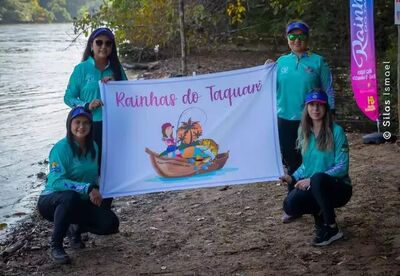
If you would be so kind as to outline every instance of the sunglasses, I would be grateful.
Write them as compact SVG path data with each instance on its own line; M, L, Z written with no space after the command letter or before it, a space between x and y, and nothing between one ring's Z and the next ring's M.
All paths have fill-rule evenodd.
M295 34L291 33L287 35L289 36L288 37L290 41L296 41L294 40L299 39L300 41L304 41L307 40L308 36L307 34Z
M109 40L104 41L99 39L100 40L95 40L95 44L99 47L101 47L103 44L104 43L106 47L110 47L112 46L112 42L113 41Z

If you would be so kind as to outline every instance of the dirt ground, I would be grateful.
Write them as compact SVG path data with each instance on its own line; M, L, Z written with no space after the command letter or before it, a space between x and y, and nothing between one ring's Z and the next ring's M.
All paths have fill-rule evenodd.
M36 212L10 233L7 240L0 245L0 275L215 275L400 275L400 188L399 143L389 143L377 145L363 145L361 134L349 133L350 151L350 174L353 184L353 197L347 205L337 210L337 220L346 237L327 247L317 248L310 245L313 234L313 221L311 216L306 216L290 224L281 224L282 204L287 189L274 182L149 194L132 197L125 197L114 200L114 209L120 219L120 233L112 236L88 235L87 248L75 251L67 247L67 251L73 260L71 265L57 265L52 263L48 255L52 225L40 218ZM221 68L218 59L205 63L198 57L189 66L189 70L195 69L200 72L214 72ZM163 62L161 68L146 76L158 78L174 74L178 60ZM248 66L260 64L260 55L250 58L244 53L223 68L242 68L245 59Z

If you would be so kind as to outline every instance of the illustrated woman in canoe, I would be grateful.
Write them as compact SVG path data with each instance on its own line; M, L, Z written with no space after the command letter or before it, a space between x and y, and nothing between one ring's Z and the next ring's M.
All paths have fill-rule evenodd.
M170 123L168 122L163 124L161 128L162 130L162 141L167 145L167 149L162 153L161 154L162 156L175 157L182 157L177 147L176 142L173 136L173 130L174 126Z

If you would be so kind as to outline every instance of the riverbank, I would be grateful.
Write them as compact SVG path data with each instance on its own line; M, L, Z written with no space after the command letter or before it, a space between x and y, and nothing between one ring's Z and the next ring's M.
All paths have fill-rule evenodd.
M41 180L36 176L46 165L42 165L54 143L65 135L65 121L69 108L65 104L63 100L69 77L75 65L80 61L84 45L83 37L71 46L73 31L71 24L16 24L14 25L0 25L0 59L2 63L0 70L0 175L0 228L5 226L9 227L25 213L30 213L32 206L32 195L37 194L41 189Z
M1 246L0 274L9 275L147 275L157 274L178 275L283 275L303 275L307 273L330 275L392 275L396 271L400 271L400 243L399 222L400 208L399 196L400 190L398 160L400 149L399 144L363 145L360 134L349 134L351 165L350 171L354 189L351 201L337 212L339 223L345 235L344 239L324 248L316 248L309 245L312 235L312 220L309 215L290 224L280 223L281 204L286 192L285 188L274 183L264 183L151 194L122 198L114 200L114 209L121 219L120 233L112 236L102 236L89 235L86 249L79 251L67 250L73 259L72 265L62 266L53 264L48 258L48 243L51 232L51 224L40 218L36 212L9 236L8 241Z

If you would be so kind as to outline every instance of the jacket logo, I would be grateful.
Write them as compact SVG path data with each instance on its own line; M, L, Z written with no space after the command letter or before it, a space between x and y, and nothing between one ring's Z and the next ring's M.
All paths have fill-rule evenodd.
M286 66L287 67L282 67L281 69L281 73L284 74L286 74L288 71L288 67Z
M308 66L305 68L305 70L306 72L311 74L312 73L314 72L313 68Z
M95 80L94 76L92 75L88 75L86 76L86 80L89 84L89 82L94 82Z
M51 165L50 172L60 172L61 170L60 165L56 162L52 162Z

